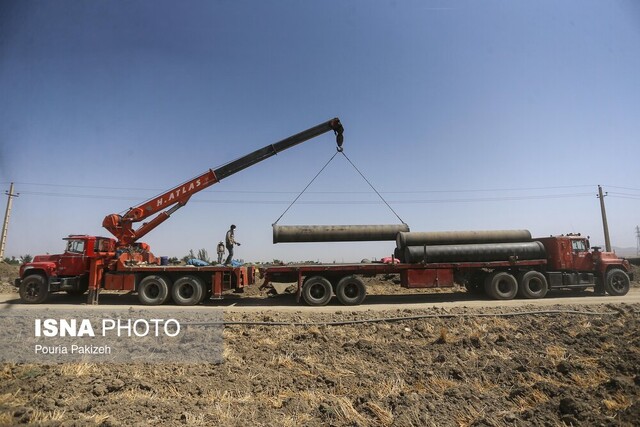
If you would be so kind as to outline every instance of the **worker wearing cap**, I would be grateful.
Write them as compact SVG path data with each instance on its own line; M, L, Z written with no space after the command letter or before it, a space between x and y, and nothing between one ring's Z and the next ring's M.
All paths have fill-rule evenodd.
M220 241L217 246L217 257L218 255L217 262L218 264L222 264L223 256L224 258L225 248L225 244L221 241Z
M240 243L235 240L234 233L236 226L232 224L226 234L225 242L226 248L229 252L224 265L230 265L233 255L233 248L234 244L240 246Z

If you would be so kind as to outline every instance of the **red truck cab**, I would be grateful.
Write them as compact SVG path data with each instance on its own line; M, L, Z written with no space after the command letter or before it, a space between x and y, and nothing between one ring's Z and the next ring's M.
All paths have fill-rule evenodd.
M20 295L23 300L32 303L43 303L51 292L64 291L70 294L83 294L87 289L91 261L98 258L113 258L115 254L116 241L112 238L84 235L71 235L64 239L66 243L65 251L61 254L47 255L37 255L31 262L23 264L20 268L20 276L15 282L15 286L19 288Z
M577 233L536 239L544 245L547 258L547 264L546 268L550 287L584 288L592 285L598 293L606 292L613 295L623 295L627 293L630 280L633 280L633 275L630 271L630 264L626 259L620 258L613 252L602 252L600 247L590 247L589 238Z

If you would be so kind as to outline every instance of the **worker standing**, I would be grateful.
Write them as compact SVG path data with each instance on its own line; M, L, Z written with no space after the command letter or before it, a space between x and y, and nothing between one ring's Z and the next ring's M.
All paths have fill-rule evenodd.
M221 241L220 241L217 246L217 262L218 264L222 264L223 259L225 251L225 244Z
M240 246L240 243L235 240L234 231L236 226L232 224L226 234L225 243L227 249L229 253L224 265L230 265L234 254L233 249L234 245Z

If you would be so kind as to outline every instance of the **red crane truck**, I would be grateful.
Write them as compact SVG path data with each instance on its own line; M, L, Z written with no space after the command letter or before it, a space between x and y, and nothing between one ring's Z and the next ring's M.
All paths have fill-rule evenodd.
M347 305L359 305L366 297L366 287L361 278L379 275L399 274L401 286L411 288L453 287L455 283L464 284L469 291L484 291L489 297L500 300L507 300L519 296L523 298L543 298L550 289L566 289L583 290L591 286L598 293L622 296L628 292L633 275L628 261L617 257L614 252L602 252L598 246L590 248L588 238L577 234L541 238L521 244L534 249L535 256L530 257L514 255L480 259L469 255L477 252L467 252L468 260L464 261L433 262L428 259L429 247L424 246L424 256L420 255L423 248L417 247L412 259L404 259L412 262L393 262L395 255L391 257L392 263L318 264L271 266L261 269L265 287L271 283L297 283L297 298L313 306L327 305L334 294L340 303ZM494 249L492 245L476 245L480 247ZM446 247L459 252L460 246Z
M330 131L335 133L338 152L342 150L344 130L338 118L334 118L276 143L268 145L214 170L210 170L164 193L128 210L124 215L112 214L104 217L103 226L117 238L83 235L71 235L64 239L67 243L64 253L53 255L37 255L32 262L21 265L19 278L15 280L22 301L26 303L43 303L52 292L65 291L70 294L82 294L89 290L88 303L97 304L100 289L111 290L136 291L141 303L149 305L163 304L170 296L177 305L195 305L209 296L220 298L223 290L241 288L253 282L254 268L240 267L210 266L201 267L161 265L161 261L152 254L148 244L137 241L165 221L177 210L186 204L193 195L229 176L298 144ZM153 216L157 215L136 229L134 225Z

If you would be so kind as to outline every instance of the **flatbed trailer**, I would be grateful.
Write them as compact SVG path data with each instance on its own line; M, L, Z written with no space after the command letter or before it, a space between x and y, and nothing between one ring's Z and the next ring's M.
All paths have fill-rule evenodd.
M327 304L334 293L340 302L346 305L358 305L366 298L366 287L360 277L372 277L392 274L400 276L400 286L407 288L451 288L457 283L464 284L470 289L480 289L479 283L496 271L514 277L520 273L543 268L548 262L544 259L531 260L519 261L427 263L364 263L342 264L296 264L281 266L271 266L260 269L261 274L264 278L263 286L267 286L271 283L297 283L297 301L304 300L307 304L317 306ZM509 284L497 280L496 286L498 292L494 297L498 299L509 299Z
M382 274L399 274L401 287L416 288L452 287L456 284L464 285L470 292L481 291L493 299L508 300L518 296L522 298L543 298L550 289L564 289L583 290L590 287L597 293L621 296L628 292L633 275L628 261L618 257L612 252L602 252L599 247L590 247L588 238L579 233L539 238L529 242L471 244L467 241L459 244L406 246L401 262L348 264L306 264L264 267L260 270L265 281L264 286L272 282L297 283L297 297L310 305L318 306L327 304L334 294L340 302L346 305L358 305L366 298L366 287L360 277L375 276ZM483 239L489 233L455 232L437 234L446 237L444 243L452 243L451 237L476 238L479 233ZM500 238L506 233L492 233Z

